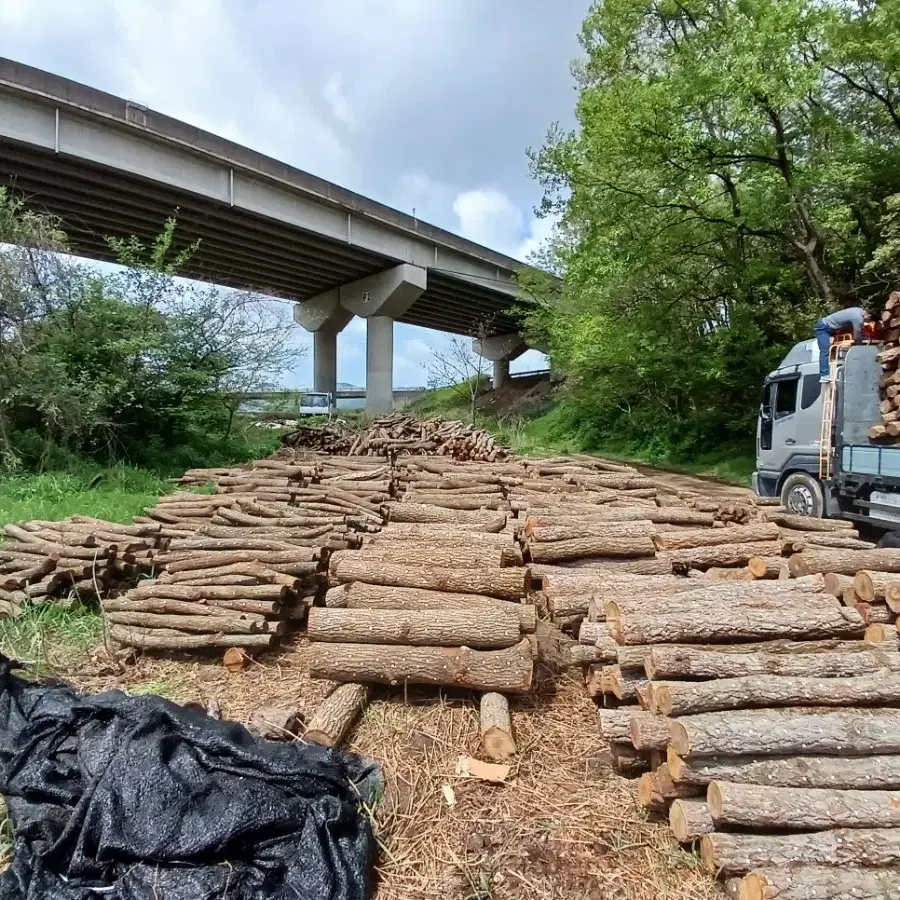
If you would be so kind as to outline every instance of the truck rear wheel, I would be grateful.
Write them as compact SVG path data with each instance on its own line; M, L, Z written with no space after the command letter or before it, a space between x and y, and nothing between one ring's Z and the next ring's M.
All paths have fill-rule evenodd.
M812 476L803 472L795 472L787 477L782 487L781 494L781 502L790 514L819 518L823 516L824 510L824 497L820 482Z

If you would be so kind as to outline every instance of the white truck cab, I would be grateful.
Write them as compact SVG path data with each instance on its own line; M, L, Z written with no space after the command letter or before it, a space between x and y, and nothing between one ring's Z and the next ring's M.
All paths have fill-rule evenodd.
M330 392L303 392L300 396L298 403L298 414L300 417L315 416L326 416L330 418L334 415L335 410L333 396Z

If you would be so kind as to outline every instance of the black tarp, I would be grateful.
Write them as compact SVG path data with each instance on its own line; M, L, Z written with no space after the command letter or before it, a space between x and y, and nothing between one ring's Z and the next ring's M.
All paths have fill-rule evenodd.
M374 844L368 819L360 810L360 801L370 802L382 783L376 763L343 752L300 743L275 743L254 737L241 725L220 721L155 696L134 697L118 692L83 696L67 686L35 684L11 674L12 663L0 654L0 794L5 795L16 835L12 866L0 876L0 900L271 900L360 900L370 895Z

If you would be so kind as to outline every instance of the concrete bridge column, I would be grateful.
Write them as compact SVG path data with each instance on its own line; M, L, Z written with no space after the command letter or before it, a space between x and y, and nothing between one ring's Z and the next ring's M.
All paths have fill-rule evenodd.
M493 389L498 389L508 382L510 374L510 362L526 351L527 347L521 337L517 334L487 336L484 340L473 339L473 352L493 362Z
M396 318L406 312L427 287L427 274L425 268L405 264L367 277L340 288L340 302L343 309L367 319L367 358L366 411L371 414L391 411L393 407L393 325Z
M335 395L337 388L337 336L350 321L352 314L340 306L338 290L333 290L294 305L294 321L313 334L313 389L317 392L329 392Z

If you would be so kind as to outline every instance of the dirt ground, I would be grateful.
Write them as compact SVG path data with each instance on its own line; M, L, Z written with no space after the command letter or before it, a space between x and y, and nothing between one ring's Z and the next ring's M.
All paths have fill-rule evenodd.
M586 696L578 670L541 682L535 695L511 703L518 752L505 785L491 785L455 775L457 758L462 754L479 755L478 707L472 695L427 689L379 692L349 739L349 749L378 758L384 768L387 792L374 813L379 849L377 900L643 900L711 900L722 896L691 855L674 843L663 823L649 821L636 804L634 784L613 774L605 760L593 702ZM309 679L305 662L308 644L301 638L290 649L255 660L241 673L228 673L217 658L179 660L144 657L120 670L101 645L87 658L57 662L57 674L90 691L120 688L136 693L159 693L179 702L218 703L223 717L243 722L259 706L288 706L312 713L329 685Z

